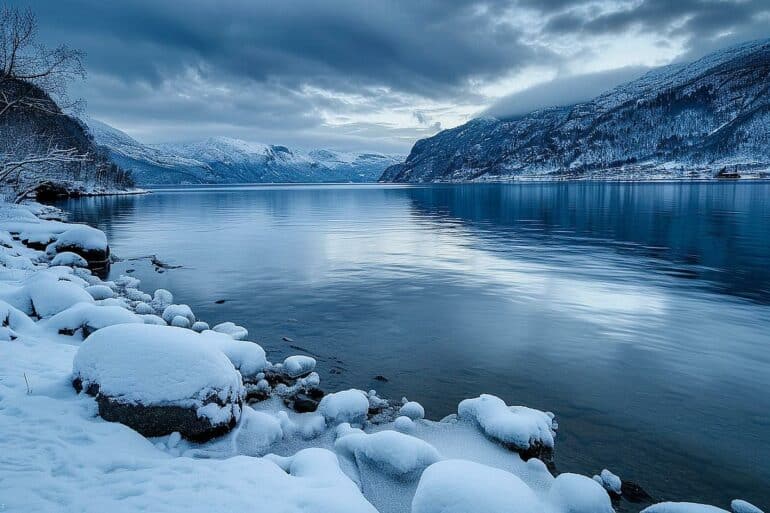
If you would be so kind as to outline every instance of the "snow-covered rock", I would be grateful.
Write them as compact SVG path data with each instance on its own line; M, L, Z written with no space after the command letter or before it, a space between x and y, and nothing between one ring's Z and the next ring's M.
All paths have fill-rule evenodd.
M395 431L387 430L371 434L361 433L353 433L340 437L335 443L335 450L356 460L364 462L378 470L392 476L402 478L417 477L425 468L441 459L439 452L430 444L418 438Z
M108 264L110 252L106 236L101 230L84 225L76 225L57 235L55 241L49 244L46 251L52 255L59 253L66 252L76 253L86 260L89 264L93 265L102 266Z
M361 424L366 418L368 412L369 404L368 396L362 391L354 389L351 389L326 395L321 401L319 405L318 410L330 424L339 424L345 422L352 424Z
M161 314L169 305L173 304L173 297L172 293L167 290L163 289L158 289L153 293L153 298L150 304L156 311L157 313Z
M552 416L545 412L522 406L507 406L504 401L493 395L484 394L477 398L463 400L458 407L458 418L475 422L484 434L521 454L526 458L533 456L540 457L543 451L548 452L554 448L555 426Z
M160 436L177 431L186 437L196 439L207 438L230 429L239 418L242 399L244 392L240 375L222 352L190 330L141 324L123 324L102 329L89 336L78 350L73 363L73 381L76 387L96 395L100 414L105 420L118 421L128 425L146 436Z
M404 433L408 433L412 432L415 428L415 423L411 418L404 416L400 416L395 419L394 424L394 429L400 432Z
M754 505L744 500L740 499L736 499L731 502L731 509L733 513L764 513L761 509Z
M87 303L78 303L41 322L42 326L62 334L71 334L82 329L83 336L87 337L92 333L105 327L120 324L140 324L144 322L142 318L119 306L99 306Z
M55 255L51 262L52 267L53 266L88 267L88 262L81 256L77 254L72 252L65 251L59 253Z
M316 365L316 360L312 357L301 355L294 355L286 358L283 363L283 371L291 378L295 378L305 376L314 370Z
M662 502L648 507L642 510L641 513L729 513L725 510L716 506L687 502Z
M183 328L190 328L190 323L189 319L180 315L176 315L178 316L174 316L169 324L176 327Z
M593 476L593 479L609 492L619 495L622 493L622 482L619 477L607 469L603 469L599 475Z
M257 375L263 372L267 366L266 354L263 348L258 344L250 341L238 340L233 339L227 335L215 332L209 330L202 332L199 336L205 343L217 348L226 356L240 373L244 379L253 382L257 381Z
M192 330L197 332L200 333L204 331L209 330L209 324L203 321L196 321L191 327Z
M105 285L92 285L85 288L86 292L87 292L96 300L102 300L109 299L114 297L114 291L109 287Z
M38 273L28 282L26 287L35 313L42 318L50 317L78 303L94 303L93 297L80 286L65 280L60 280L50 274Z
M188 327L195 322L195 317L190 307L184 304L173 304L166 307L163 311L161 317L170 325L175 317L180 316L187 319L189 323Z
M226 322L215 325L212 329L213 331L226 334L237 340L241 340L245 339L248 335L248 330L241 326L235 324L231 322Z
M413 499L411 513L535 513L543 511L544 507L531 489L518 477L506 471L465 460L444 460L431 465L423 472Z
M400 415L405 416L413 420L417 420L425 418L425 411L421 404L417 402L413 401L408 401L400 408L399 413Z
M556 477L548 493L548 500L556 509L560 513L614 513L609 496L601 485L592 479L582 475L567 473L563 473Z

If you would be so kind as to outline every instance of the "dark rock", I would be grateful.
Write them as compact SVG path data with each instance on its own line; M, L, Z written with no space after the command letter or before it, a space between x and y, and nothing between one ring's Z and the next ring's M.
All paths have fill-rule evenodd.
M308 388L310 389L306 390L306 394L311 398L317 401L320 401L325 395L325 393L322 389L318 388Z
M224 299L220 299L215 301L215 304L223 304L227 301Z
M374 380L381 382L387 382L389 381L386 377L381 375L378 375L374 377Z
M639 503L641 502L650 503L656 502L654 498L639 485L633 482L625 480L622 480L621 489L622 497L630 502Z
M228 424L214 425L205 417L198 417L196 407L184 407L172 405L150 405L123 403L113 398L100 393L98 384L92 384L84 391L90 395L95 396L98 406L100 416L106 421L123 423L146 437L156 437L178 432L184 437L192 441L203 442L226 433L234 427L237 419L233 418ZM215 403L224 406L216 395L212 394L203 404ZM75 379L72 386L80 393L83 389L81 379Z
M289 337L285 336L281 338L283 339L281 340L288 342L294 342L294 340Z
M309 397L304 394L299 394L293 398L293 403L291 407L298 413L306 413L315 412L318 407L319 402Z

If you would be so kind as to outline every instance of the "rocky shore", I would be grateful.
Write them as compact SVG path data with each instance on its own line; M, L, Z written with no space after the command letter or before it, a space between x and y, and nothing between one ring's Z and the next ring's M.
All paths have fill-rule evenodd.
M107 237L96 228L66 223L62 211L35 203L20 205L0 203L0 433L0 511L216 511L251 508L288 512L515 513L611 513L615 508L653 513L725 513L717 507L690 503L653 502L641 489L603 468L594 477L556 472L553 460L559 427L554 414L504 402L491 394L463 400L455 413L439 421L426 420L423 406L413 401L384 399L373 390L325 391L311 356L295 355L274 363L244 328L230 321L212 327L166 290L143 291L138 279L126 275L105 280L111 256ZM731 504L733 513L762 513L757 507L738 499Z

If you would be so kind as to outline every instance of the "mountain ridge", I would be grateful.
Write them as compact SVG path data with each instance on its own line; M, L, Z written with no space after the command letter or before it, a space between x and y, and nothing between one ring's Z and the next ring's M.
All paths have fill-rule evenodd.
M343 152L327 149L317 149L306 152L279 145L270 145L221 136L210 137L201 141L186 143L144 144L115 128L98 120L86 120L97 143L106 148L114 162L131 171L138 184L207 184L226 183L375 182L385 168L403 159L403 155L393 155L371 152Z
M616 87L588 101L569 106L540 109L512 119L480 118L416 142L406 160L385 170L379 181L388 182L491 181L524 178L629 178L695 176L711 177L723 169L757 173L770 169L770 95L768 88L770 73L770 38L744 43L715 52L693 62L675 64L654 69L637 79Z

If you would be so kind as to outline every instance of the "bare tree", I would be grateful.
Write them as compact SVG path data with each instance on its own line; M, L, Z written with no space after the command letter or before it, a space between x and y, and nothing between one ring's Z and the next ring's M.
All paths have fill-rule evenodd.
M83 53L63 45L50 49L37 42L38 24L34 13L30 10L22 10L4 5L0 7L0 117L14 108L22 108L39 110L48 113L61 113L60 108L75 108L80 102L70 102L66 96L66 87L68 82L76 78L84 78L85 72L82 62ZM59 106L45 97L54 97L59 102Z

